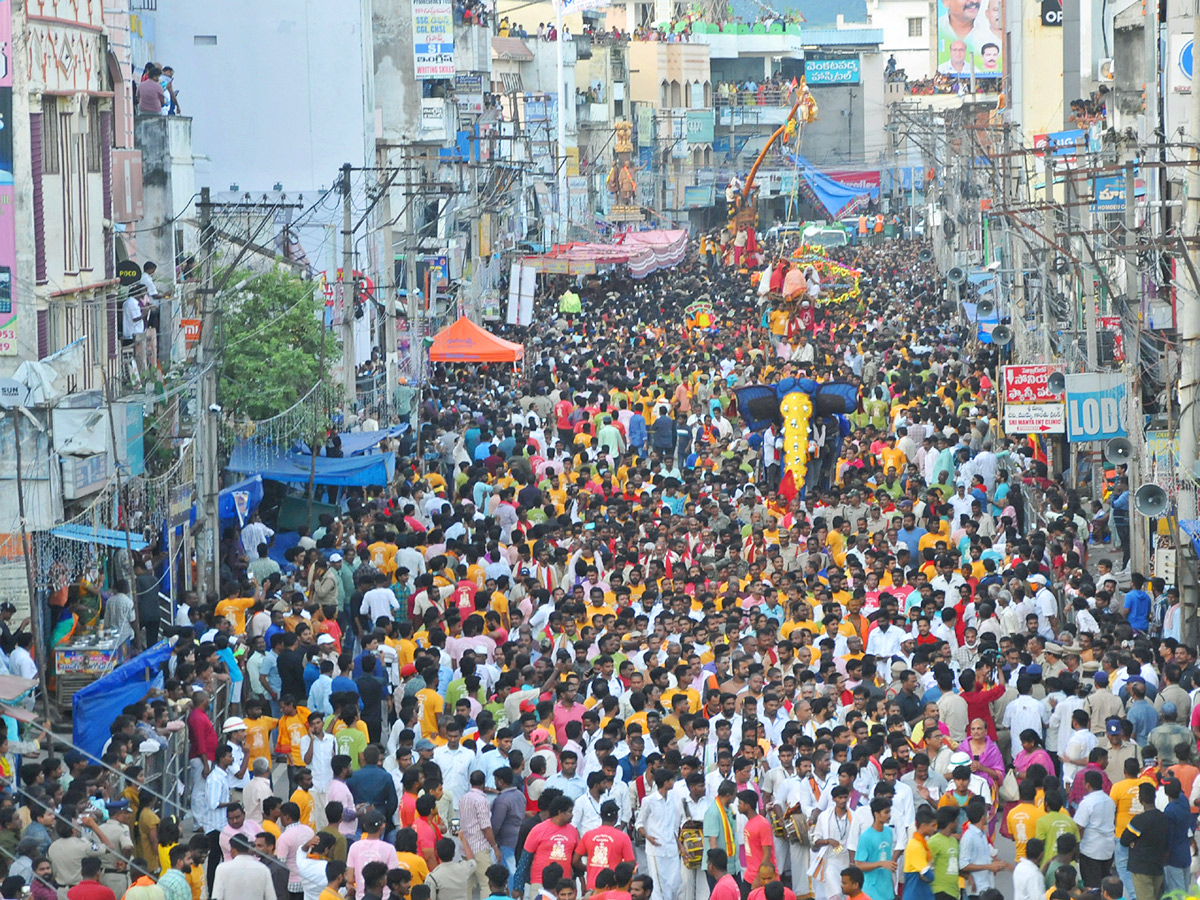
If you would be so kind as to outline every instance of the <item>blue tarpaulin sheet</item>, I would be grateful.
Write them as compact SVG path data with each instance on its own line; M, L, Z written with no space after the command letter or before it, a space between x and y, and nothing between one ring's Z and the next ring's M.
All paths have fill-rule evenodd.
M384 485L390 482L395 470L395 453L388 453L332 459L317 456L315 470L315 483L323 485L344 486L361 486ZM277 454L264 462L263 454L245 443L240 443L234 447L228 468L232 472L260 475L263 479L291 483L307 483L310 477L311 455L292 453Z
M56 527L50 531L53 536L64 539L124 549L127 545L127 539L126 532L118 530L103 528L95 528L83 525L69 524ZM144 550L148 545L142 535L130 532L128 536L128 546L133 550Z
M162 641L127 661L112 672L79 690L72 696L73 720L73 743L83 751L97 759L110 734L109 726L125 707L144 699L151 689L162 687L163 679L159 668L171 653L170 641Z
M821 172L804 157L788 152L787 157L797 166L807 193L816 199L826 210L834 220L853 213L858 207L865 205L871 197L878 193L878 189L863 190L844 184Z
M1200 519L1181 519L1178 526L1189 536L1198 555L1200 555Z
M407 431L410 426L406 423L390 429L366 432L339 432L343 456L353 456L363 454L376 448L382 439L399 436ZM298 443L294 447L295 452L307 454L309 449L302 444ZM324 451L319 455L324 456Z
M239 519L235 494L243 493L248 496L242 516L247 516L256 509L263 499L264 493L261 475L256 474L244 480L221 491L218 496L218 511L221 519Z

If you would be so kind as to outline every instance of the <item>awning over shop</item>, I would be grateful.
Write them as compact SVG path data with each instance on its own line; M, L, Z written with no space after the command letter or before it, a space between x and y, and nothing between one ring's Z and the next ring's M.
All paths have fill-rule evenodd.
M133 550L144 550L148 545L142 535L130 532L127 536L125 531L74 524L66 524L53 528L50 533L54 536L63 539L124 549L127 545Z
M493 335L466 317L462 317L435 336L429 352L429 360L435 362L515 362L524 358L524 346Z
M556 246L553 250L536 257L526 257L522 264L548 274L592 274L604 266L627 265L634 279L644 278L656 271L677 266L685 257L688 233L684 230L655 230L643 232L631 232L620 236L617 242L612 244L584 242Z

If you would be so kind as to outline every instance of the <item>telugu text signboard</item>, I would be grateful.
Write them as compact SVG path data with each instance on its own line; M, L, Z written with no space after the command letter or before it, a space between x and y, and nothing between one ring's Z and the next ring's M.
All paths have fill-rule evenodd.
M856 84L860 83L860 62L858 56L838 56L824 57L807 54L805 58L805 79L809 87L829 85Z
M453 19L453 4L447 0L441 3L437 0L415 0L412 9L415 75L417 79L451 79L455 76Z
M1008 434L1029 434L1064 433L1066 424L1065 407L1060 403L1048 403L1014 404L1004 406L1004 428Z
M1049 389L1048 382L1051 375L1062 371L1062 367L1051 365L1008 365L1003 367L1003 381L1005 404L1027 404L1062 403L1062 394L1053 392Z
M1096 177L1093 201L1091 208L1093 212L1124 212L1126 200L1125 178L1121 176Z

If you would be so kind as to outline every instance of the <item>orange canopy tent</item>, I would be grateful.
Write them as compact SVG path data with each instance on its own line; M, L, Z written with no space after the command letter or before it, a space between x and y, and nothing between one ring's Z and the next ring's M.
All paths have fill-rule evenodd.
M524 346L495 336L464 316L434 336L428 359L433 362L515 362L524 358Z

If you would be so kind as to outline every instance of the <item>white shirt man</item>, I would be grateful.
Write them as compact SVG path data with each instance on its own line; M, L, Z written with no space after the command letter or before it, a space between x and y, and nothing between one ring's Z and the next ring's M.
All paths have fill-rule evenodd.
M1062 757L1063 765L1063 780L1066 785L1070 786L1079 772L1086 767L1078 763L1068 762L1068 759L1079 760L1087 760L1092 749L1097 746L1097 738L1088 727L1082 726L1072 720L1071 725L1072 731L1065 747L1065 751Z
M369 616L369 621L373 623L380 618L391 618L393 611L398 610L399 604L397 597L392 591L385 587L377 587L365 592L360 607L359 613Z
M233 859L219 864L216 868L211 896L213 900L274 900L276 895L270 870L256 859L251 852L239 852L235 844Z
M311 770L313 778L312 791L323 795L327 792L329 785L333 778L332 761L333 756L337 754L337 744L335 738L327 733L322 733L319 737L315 737L310 734L301 737L301 750L302 758L308 759L309 747L313 747L311 759L305 763Z
M122 304L122 333L126 339L131 339L145 332L145 322L139 297L130 295Z
M1009 728L1012 735L1017 738L1026 729L1032 730L1038 734L1039 738L1043 738L1045 734L1045 727L1049 720L1049 713L1044 703L1028 695L1020 695L1009 704L1004 713L1003 720L1004 726Z
M269 544L275 534L274 530L260 521L254 520L245 525L241 532L241 538L243 549L249 559L253 560L258 558L258 545L263 544Z
M14 675L29 679L36 679L38 675L37 665L30 653L25 648L17 646L9 656L10 667Z
M1013 892L1014 900L1043 900L1046 894L1043 875L1037 864L1023 857L1017 864L1013 873Z

